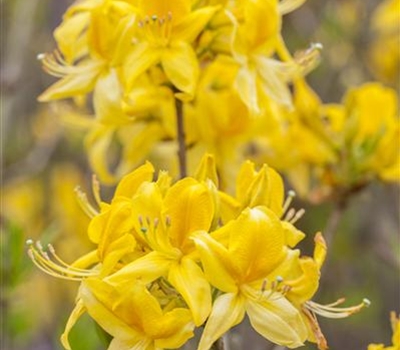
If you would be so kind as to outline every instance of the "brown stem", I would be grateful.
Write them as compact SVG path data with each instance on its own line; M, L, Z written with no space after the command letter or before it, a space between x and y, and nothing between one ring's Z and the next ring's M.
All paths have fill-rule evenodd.
M177 123L177 130L178 152L179 165L180 173L180 177L183 178L187 176L187 164L186 153L185 134L184 127L183 108L183 104L181 100L175 98L176 113Z
M215 341L210 350L224 350L224 342L222 337L220 338L216 341Z

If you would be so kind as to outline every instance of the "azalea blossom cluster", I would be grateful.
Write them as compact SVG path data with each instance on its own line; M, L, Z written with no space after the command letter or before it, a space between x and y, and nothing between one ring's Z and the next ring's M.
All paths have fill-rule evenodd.
M302 346L306 341L315 342L320 350L329 348L317 320L317 315L334 318L347 317L369 304L368 299L353 307L339 307L343 299L326 306L311 301L317 290L327 247L321 233L316 233L313 257L302 256L297 245L306 235L294 226L304 213L290 208L294 192L289 191L286 200L282 177L266 163L283 172L299 194L315 203L347 196L374 180L398 181L400 165L398 103L395 91L376 83L368 83L348 91L340 104L323 103L303 78L318 63L321 44L315 44L291 55L281 35L282 17L303 4L304 0L78 0L68 9L54 35L59 49L51 53L38 55L45 70L60 79L39 96L40 101L71 99L57 104L60 115L66 122L86 129L85 143L91 167L101 181L93 180L93 205L82 191L77 191L80 204L91 220L87 234L97 248L70 264L63 261L52 247L29 241L29 253L34 263L43 271L56 277L80 282L76 305L67 323L62 339L65 349L71 349L68 334L81 315L87 313L111 337L110 350L178 349L192 338L196 329L202 329L198 350L207 350L247 315L254 330L274 343L291 348ZM118 185L110 203L101 200L100 183Z
M205 150L214 153L217 159L220 176L225 177L227 183L232 178L225 174L234 172L227 165L233 162L239 166L244 158L236 156L256 132L275 120L270 117L270 109L277 105L293 108L291 95L288 83L308 72L318 60L318 44L300 53L294 59L286 48L281 35L282 16L300 6L304 1L294 0L197 1L179 0L169 2L130 0L81 0L72 5L65 14L62 23L54 32L59 49L52 53L38 55L45 70L60 79L39 97L39 101L46 101L73 98L75 102L74 112L61 107L58 114L66 116L67 122L87 128L86 145L92 167L104 183L113 183L146 159L174 159L164 165L173 171L176 160L176 103L183 103L185 141L190 167L194 170ZM116 166L109 166L115 143L122 149ZM86 118L94 112L95 118Z
M376 179L387 182L400 182L400 150L399 145L400 125L398 99L396 91L379 83L367 83L359 87L350 89L345 96L341 104L322 103L316 93L302 80L294 83L294 111L276 110L277 115L285 115L287 122L261 136L256 137L253 142L254 148L253 156L259 162L266 162L286 174L297 193L315 203L344 197L363 188ZM286 150L288 144L295 144L297 148L291 151Z
M155 174L154 168L149 162L123 178L117 187L111 203L101 202L98 186L94 184L94 196L98 201L97 208L90 204L84 194L80 193L82 207L92 218L87 235L98 248L69 265L63 262L51 246L46 250L30 241L30 256L37 266L49 274L60 278L81 281L76 307L71 315L62 338L65 348L69 350L68 333L79 317L86 311L113 339L108 349L151 349L178 348L194 335L194 327L205 326L198 348L202 350L210 349L214 342L247 315L254 329L271 342L293 348L300 347L306 340L318 343L319 349L327 349L326 341L318 325L316 314L334 318L346 317L368 305L367 299L357 306L346 308L335 307L344 300L330 305L320 305L311 300L318 288L321 267L326 255L325 241L319 232L315 237L315 248L313 257L300 256L300 250L294 247L306 236L293 225L304 212L289 209L292 193L284 203L284 189L281 177L272 169L266 166L257 171L250 161L244 163L237 177L236 193L232 196L218 190L218 183L213 156L207 155L203 160L195 176L184 178L174 183L166 171Z

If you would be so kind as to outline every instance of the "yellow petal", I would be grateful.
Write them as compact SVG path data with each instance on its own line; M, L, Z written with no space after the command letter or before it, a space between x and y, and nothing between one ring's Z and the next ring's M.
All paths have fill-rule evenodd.
M173 29L172 34L175 40L182 41L190 43L194 41L210 20L211 18L219 8L219 6L208 6L192 12L176 25Z
M126 265L120 270L109 277L107 279L110 283L117 286L131 281L136 279L140 279L144 283L149 283L153 281L162 276L166 276L169 268L173 261L161 253L157 252L152 252Z
M258 92L257 87L257 74L254 68L243 67L239 69L237 76L235 80L234 86L242 100L253 114L259 114L261 111L259 104Z
M185 245L192 246L192 242L188 240L191 234L198 230L203 230L208 231L210 227L214 214L213 200L208 188L205 184L199 182L192 178L186 178L179 181L170 188L165 198L165 216L170 216L171 224L169 231L169 236L172 244L181 249L185 249Z
M63 333L61 336L61 342L65 349L70 350L71 350L71 347L69 343L68 336L70 331L77 321L83 314L86 310L82 300L79 299L68 320Z
M237 292L238 288L235 279L234 280L235 273L228 251L224 246L215 240L207 233L197 233L193 239L200 254L206 279L214 286L220 290L226 292Z
M241 204L240 202L228 194L224 192L220 191L219 194L220 202L221 208L220 206L220 211L221 217L223 222L226 223L233 219L237 218L240 212Z
M133 236L129 233L127 233L113 241L108 245L103 253L104 257L102 262L102 266L101 275L106 276L113 271L115 267L120 260L122 258L126 255L133 252L136 246L136 242Z
M277 299L264 302L263 303L250 300L246 300L246 310L253 328L264 337L276 344L282 345L290 348L294 348L302 346L307 336L307 328L298 310L288 301L283 297Z
M188 94L193 96L199 75L199 69L196 55L192 47L188 44L182 41L173 43L171 46L162 50L162 55L161 60L162 66L168 78L177 89Z
M118 165L116 172L117 176L122 176L129 172L141 162L148 158L148 156L155 144L167 135L162 125L156 121L154 122L144 121L142 122L136 122L131 125L126 125L119 128L117 132L118 141L123 145L123 151L120 163Z
M263 278L273 270L285 256L284 241L284 232L280 224L279 220L272 211L264 207L245 210L236 221L232 224L229 246L229 253L235 260L240 275L239 277L241 281L251 282Z
M318 289L319 284L320 272L319 267L313 259L305 257L298 260L302 271L301 275L297 278L291 281L288 281L285 283L291 287L290 291L288 294L288 298L294 302L299 305L311 299L314 295Z
M215 157L211 154L208 153L203 156L199 165L196 171L196 173L195 178L199 181L205 181L209 178L218 188L218 177L215 159Z
M301 231L297 229L294 225L286 221L281 221L283 227L285 232L285 238L286 244L290 247L295 247L300 241L304 239L306 235Z
M154 348L151 339L145 339L137 341L136 340L128 339L124 339L114 338L109 345L107 349L108 350L142 350L144 349L149 350L153 350Z
M239 323L243 320L245 312L244 307L244 301L241 296L234 293L228 293L220 296L215 300L211 314L207 322L204 330L197 350L209 350L214 342L218 339L231 328Z
M86 137L85 142L85 147L87 150L90 164L92 168L96 173L99 177L102 182L106 184L112 184L116 181L116 177L110 172L109 166L107 162L108 156L108 151L112 141L114 133L114 128L99 126L91 131Z
M70 69L71 73L67 74L61 79L44 91L38 98L39 102L44 102L56 99L60 99L72 97L85 94L93 90L97 78L101 72L104 63L101 61L86 61L75 67L74 66L66 67Z
M100 122L104 124L117 125L122 125L131 122L132 120L128 115L123 112L121 103L123 91L115 70L110 70L99 76L93 94L93 102L96 118Z
M116 315L111 310L113 303L112 296L115 295L113 288L100 280L88 279L83 281L79 293L86 308L89 314L104 330L115 338L128 339L134 339L141 338L140 334L130 327Z
M240 33L245 36L247 42L248 50L252 51L264 45L269 41L274 41L276 38L279 32L281 24L280 17L278 13L278 0L255 0L253 1L248 1L244 9L245 23L241 29L240 27Z
M144 16L151 16L155 15L159 18L166 18L170 14L174 21L179 22L181 18L186 16L190 12L191 6L191 1L185 0L177 0L173 1L157 0L150 1L146 0L140 0L138 6Z
M154 168L150 162L146 162L146 163L122 178L119 183L117 187L115 192L114 197L122 196L130 198L135 194L140 186L145 182L149 182L153 180L154 172Z
M321 233L317 233L314 238L315 245L313 257L319 268L321 268L325 260L327 252L327 248L326 243Z
M193 260L184 257L179 263L171 265L168 276L168 280L183 297L192 312L194 321L197 327L198 326L202 325L210 313L211 307L211 293L210 286L206 279L202 270Z
M191 314L188 309L175 309L171 311L166 313L159 321L160 331L156 340L155 341L155 345L156 349L172 349L179 348L185 344L189 338L193 337L194 333L193 332L194 325L192 321Z
M265 57L259 56L256 58L257 70L261 78L260 81L263 93L277 102L288 107L292 107L292 100L290 91L286 83L291 80L296 76L297 70L295 65L291 63L277 61L277 60Z
M57 43L58 47L63 54L67 62L70 63L83 56L83 55L87 49L87 37L83 33L87 26L90 20L90 16L89 12L81 12L63 20L60 26L57 27L54 32L54 37Z
M133 45L133 47L126 58L125 63L123 67L123 76L126 77L126 82L127 90L131 90L134 85L136 79L149 68L153 65L157 64L160 58L160 54L158 50L152 47L145 42L141 42Z

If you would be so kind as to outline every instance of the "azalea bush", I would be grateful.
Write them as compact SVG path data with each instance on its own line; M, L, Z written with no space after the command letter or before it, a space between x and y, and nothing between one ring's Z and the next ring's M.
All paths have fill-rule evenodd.
M346 257L329 258L329 248L341 239L350 242L352 237L338 234L341 221L361 193L378 184L397 184L400 179L400 133L398 93L393 73L398 75L398 62L391 59L381 62L376 52L382 40L392 41L399 29L400 1L385 1L371 11L368 69L382 81L365 80L345 87L342 94L324 102L307 79L324 59L326 43L290 41L290 28L284 28L285 21L306 6L302 0L175 1L107 0L77 0L68 7L54 33L56 49L36 55L44 70L57 78L37 99L46 103L35 119L36 137L43 150L56 147L61 133L71 146L74 159L85 166L64 165L55 170L52 179L55 200L41 206L15 191L7 199L36 209L31 216L21 215L25 223L15 227L7 220L6 245L17 257L25 235L28 255L36 268L55 278L53 295L77 295L59 343L66 349L92 348L123 349L221 349L232 345L237 326L249 321L251 332L258 333L271 346L297 348L309 343L321 350L327 349L330 339L324 335L325 322L320 319L346 318L371 305L368 287L357 300L347 303L340 295L346 294L346 284L324 283L324 272L331 273ZM26 185L32 197L45 198L49 186L33 182ZM51 207L54 228L37 217ZM394 349L399 346L397 317L392 315ZM398 268L398 260L386 245L384 255ZM76 181L75 202L65 192ZM79 284L77 292L68 290L71 281ZM322 302L316 292L329 288ZM305 228L299 224L301 219L314 223ZM82 174L92 174L89 187ZM329 211L323 221L317 210ZM371 344L368 349L383 349L383 345ZM358 6L345 11L351 18ZM93 322L89 332L83 329L86 322ZM17 290L17 278L8 291ZM310 210L296 209L300 202ZM25 257L18 264L29 267ZM30 273L19 268L16 275ZM34 280L33 286L47 282ZM12 205L6 217L13 216Z

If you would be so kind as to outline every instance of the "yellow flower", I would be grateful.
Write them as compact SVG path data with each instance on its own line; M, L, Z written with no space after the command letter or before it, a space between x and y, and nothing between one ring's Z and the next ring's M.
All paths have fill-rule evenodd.
M284 231L279 220L273 212L264 207L259 207L252 209L247 209L236 219L210 234L200 233L193 238L199 251L207 278L213 286L223 292L214 302L212 311L205 327L198 349L203 350L209 349L213 342L235 325L239 324L247 314L254 329L272 342L292 348L301 346L307 337L307 328L299 312L283 295L279 293L274 284L264 286L267 276L285 259L286 253ZM220 235L225 243L219 241Z
M67 13L61 26L55 37L60 41L59 46L61 53L56 51L52 54L40 54L38 57L42 62L44 68L48 73L61 79L51 86L39 96L39 102L78 96L89 93L94 89L99 78L106 78L110 74L114 74L114 68L118 67L124 54L121 50L126 46L130 36L130 31L134 17L132 6L122 1L85 1L72 7ZM118 13L118 16L110 16L114 13Z
M282 62L272 58L278 47L280 41L281 19L277 0L248 0L240 3L234 13L230 12L229 16L233 24L233 28L231 47L233 57L239 66L235 82L235 88L246 105L252 113L260 114L268 103L268 97L286 106L291 106L291 95L286 83L298 72L294 63Z
M219 6L208 6L192 11L191 6L191 1L187 0L172 1L167 3L161 0L149 1L138 1L137 9L138 13L137 26L133 40L133 46L128 55L124 68L124 73L129 87L133 86L134 80L152 66L160 64L168 78L177 90L193 96L199 75L199 64L192 43L204 28Z
M153 281L160 277L165 277L182 296L193 313L193 317L196 325L201 325L208 316L211 305L210 287L197 263L195 247L191 238L194 232L201 230L209 231L214 215L214 202L211 194L206 184L198 182L193 178L185 178L167 189L164 195L160 187L155 183L143 184L135 194L131 201L133 212L131 216L135 222L137 232L149 251L146 255L128 264L109 278L110 283L117 285L125 283L133 278L138 278L147 282Z
M225 59L218 58L203 70L196 99L192 105L188 105L185 111L188 144L195 143L195 148L204 150L215 156L222 189L228 189L231 183L231 173L242 161L242 157L237 155L243 153L240 148L254 136L253 127L257 119L251 117L246 106L239 97L232 87L237 70L237 67Z
M181 347L193 334L194 325L191 318L191 314L188 309L180 307L168 307L163 310L158 301L140 281L115 287L99 279L86 279L82 284L79 294L83 304L90 316L108 333L113 337L108 349L128 350L133 349L152 350L168 348L173 349Z
M342 159L342 165L339 162L335 181L342 185L349 186L367 181L372 178L377 177L390 181L400 181L400 153L398 145L399 134L398 101L396 93L393 89L387 88L378 83L368 83L356 88L351 89L346 95L342 106L330 105L326 106L324 110L332 129L327 131L333 138L339 153L348 155Z
M221 214L223 222L227 222L232 219L236 218L245 208L253 208L260 205L266 206L270 209L279 217L283 214L283 203L284 195L283 180L276 171L264 164L260 170L256 171L254 162L247 161L242 164L236 180L236 189L235 198L224 192L220 191L221 203Z

